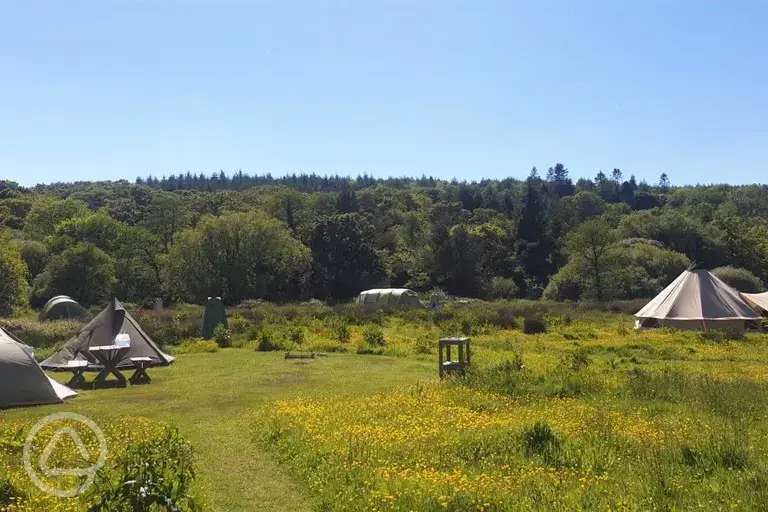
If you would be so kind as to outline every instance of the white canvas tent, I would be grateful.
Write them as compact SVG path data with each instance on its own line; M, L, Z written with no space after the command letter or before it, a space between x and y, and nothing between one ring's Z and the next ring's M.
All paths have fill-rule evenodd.
M744 293L741 294L745 301L756 311L762 314L764 313L768 313L768 291L763 293L752 294Z
M413 309L417 309L426 307L421 302L417 293L409 289L397 288L388 288L384 289L372 289L361 292L354 302L361 306L390 308Z
M31 348L19 343L0 328L0 408L19 406L51 404L58 403L77 394L76 392L52 379L45 374L33 356Z
M635 325L637 329L664 327L689 330L708 330L717 329L741 332L749 328L758 328L761 318L740 296L738 292L730 287L706 270L686 270L642 309L635 315L636 319Z

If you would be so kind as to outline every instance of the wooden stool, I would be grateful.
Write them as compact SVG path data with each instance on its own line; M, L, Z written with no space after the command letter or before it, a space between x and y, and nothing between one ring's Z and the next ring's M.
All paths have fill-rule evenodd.
M439 340L439 374L442 379L445 372L454 373L452 372L464 373L471 363L471 357L470 338L466 337L460 338L443 338ZM457 346L458 361L452 361L451 346Z

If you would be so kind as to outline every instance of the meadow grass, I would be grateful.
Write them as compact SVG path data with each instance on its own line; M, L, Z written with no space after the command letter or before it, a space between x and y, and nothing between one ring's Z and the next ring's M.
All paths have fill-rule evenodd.
M0 423L30 426L47 415L55 412L70 411L88 416L99 424L109 424L127 417L138 417L174 424L195 448L198 466L194 495L201 496L215 511L299 511L312 509L314 496L303 489L303 485L296 483L264 448L252 440L253 412L265 404L280 398L299 396L321 396L341 391L353 394L372 394L386 391L398 382L414 382L433 378L432 365L422 361L398 358L336 354L304 364L284 360L281 352L262 353L240 349L224 349L214 353L180 355L174 366L150 370L153 381L150 385L115 389L87 390L64 405L48 406L0 411ZM64 374L51 374L65 380Z
M722 335L667 331L635 332L630 315L559 308L528 311L546 324L547 333L524 334L516 317L497 304L489 313L474 307L463 311L376 315L330 314L327 307L280 309L253 317L247 310L232 328L234 348L201 351L197 341L178 346L179 359L172 367L152 370L153 384L125 389L88 391L64 405L0 412L0 423L30 424L53 411L71 410L105 422L139 416L176 425L196 450L199 468L194 494L203 496L211 510L614 510L761 509L768 498L768 417L768 337L755 333L735 340ZM473 345L474 368L465 377L438 382L436 345L440 335L470 334ZM284 360L282 352L255 352L266 338L273 348L328 353L309 361Z

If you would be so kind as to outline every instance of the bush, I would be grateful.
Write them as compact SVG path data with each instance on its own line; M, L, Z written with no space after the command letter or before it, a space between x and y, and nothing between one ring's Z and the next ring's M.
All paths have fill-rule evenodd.
M554 463L558 461L560 457L562 442L552 428L545 422L537 422L523 433L523 439L526 457L530 457L535 455L542 456L547 463Z
M372 347L381 347L385 345L385 341L384 334L381 328L374 325L366 327L363 333L363 339L366 344Z
M56 346L68 340L77 334L83 326L82 324L74 321L58 321L60 320L40 322L35 320L20 319L12 318L0 319L0 327L7 331L25 343L35 348L43 348Z
M219 345L213 340L207 340L200 338L191 338L193 339L184 340L176 346L172 347L171 352L176 355L183 354L206 353L214 353L219 351Z
M488 297L493 300L512 299L516 297L519 291L518 287L513 278L497 277L492 278L488 288Z
M532 334L547 333L547 328L545 323L543 320L535 318L525 318L523 324L523 332L526 334Z
M434 349L436 345L435 343L427 333L423 335L419 336L416 340L414 348L414 352L418 354L430 354Z
M99 473L89 493L95 504L91 510L107 512L166 510L172 510L180 512L202 510L196 503L190 493L195 476L193 449L189 442L182 438L177 429L165 426L161 435L153 439L147 439L130 446L121 454L115 462L113 471Z
M716 268L712 270L712 274L733 288L743 293L755 293L762 292L765 288L761 279L748 270L730 266L725 266Z
M304 332L303 328L296 326L288 328L285 334L285 338L287 342L297 344L299 345L304 343L305 339Z
M231 334L228 328L223 325L224 324L219 324L214 330L214 340L219 347L224 348L231 346Z
M251 325L251 322L240 314L235 312L228 320L228 327L233 334L242 334L247 332Z
M333 334L334 338L341 343L345 343L349 342L351 335L349 327L346 321L341 320L333 328Z
M447 300L447 295L441 288L436 287L431 290L429 294L429 305L434 306L438 306L445 303Z
M551 278L543 292L542 298L547 300L564 301L568 300L573 301L579 300L582 296L585 290L585 286L584 279L570 267L566 266Z
M266 329L260 332L255 338L258 342L256 349L258 351L271 351L278 350L282 349L282 346L276 338L272 330Z

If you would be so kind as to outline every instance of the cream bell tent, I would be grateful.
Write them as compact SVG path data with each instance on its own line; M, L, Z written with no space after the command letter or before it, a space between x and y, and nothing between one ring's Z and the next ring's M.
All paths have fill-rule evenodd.
M19 343L0 328L0 408L61 403L65 399L75 396L77 393L69 388L55 381L46 375L33 357L31 348Z
M743 293L741 294L745 301L754 309L759 312L764 314L768 312L768 291L763 293L753 294Z
M635 327L639 329L661 327L689 330L711 330L715 329L742 332L746 329L759 327L761 317L740 297L738 292L705 269L685 271L635 315L636 319Z

